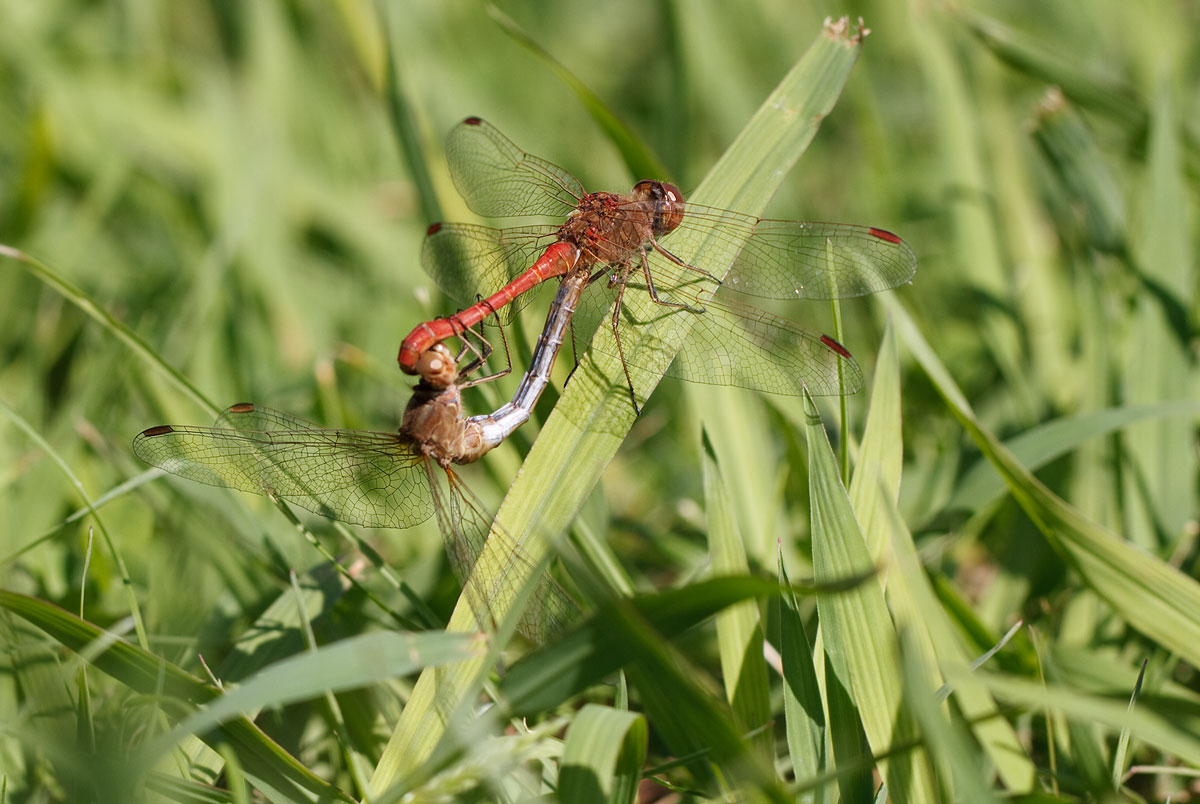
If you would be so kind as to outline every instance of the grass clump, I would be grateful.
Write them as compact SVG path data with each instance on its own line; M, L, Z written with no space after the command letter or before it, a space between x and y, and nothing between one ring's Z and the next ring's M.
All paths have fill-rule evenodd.
M865 44L828 34L818 17L769 0L751 6L619 4L599 15L574 3L491 12L474 5L59 3L1 2L0 245L2 453L0 800L343 800L459 797L633 800L639 785L666 787L680 797L860 802L884 786L891 801L1185 798L1188 776L1161 768L1199 763L1197 713L1195 241L1197 137L1183 87L1195 84L1195 42L1168 6L951 10L868 4ZM367 530L284 516L266 500L158 477L131 456L131 436L160 421L207 424L224 405L247 399L331 426L392 430L410 392L391 359L414 323L449 311L417 267L422 233L434 217L468 218L446 175L439 142L468 113L483 116L524 147L573 171L589 189L624 189L634 178L670 178L696 201L774 217L858 221L900 233L922 260L912 287L841 306L839 336L863 366L867 390L840 404L665 381L634 420L617 363L586 352L566 387L567 359L532 425L465 475L508 531L525 539L531 571L547 557L590 616L546 645L476 641L451 633L469 623L432 522L409 531ZM516 387L512 376L467 393L471 412L490 410ZM518 366L541 319L536 304L510 333ZM783 311L825 329L825 309ZM668 175L631 175L657 163Z

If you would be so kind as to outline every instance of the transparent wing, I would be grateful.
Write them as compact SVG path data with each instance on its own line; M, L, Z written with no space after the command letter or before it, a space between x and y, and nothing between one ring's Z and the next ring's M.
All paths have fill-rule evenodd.
M565 630L579 615L579 609L562 588L547 573L534 580L530 564L511 534L494 524L494 517L453 471L443 472L447 488L443 490L437 476L438 470L430 463L427 468L439 524L451 564L464 590L481 630L492 631L508 614L521 592L514 579L525 578L538 585L518 623L518 630L533 642L541 644L551 635ZM490 534L501 549L485 553L483 548ZM483 555L489 556L486 565L480 562Z
M696 316L696 322L666 374L695 382L744 387L769 393L800 395L805 389L814 396L834 396L858 392L863 383L861 369L846 350L830 338L763 310L752 308L731 308L730 302L713 299L706 303L703 313L681 313Z
M706 245L692 260L692 265L724 278L724 282L739 293L778 299L826 299L858 297L909 283L916 271L917 259L910 247L895 235L884 230L860 225L764 219L689 204L680 227L662 239L668 249L674 241L691 240Z
M455 186L470 208L478 214L489 217L547 216L562 221L585 194L582 186L569 172L547 161L524 152L491 125L477 118L468 118L451 130L446 141L446 157Z
M735 212L688 203L680 227L663 239L669 249L672 242L692 240L705 246L691 258L693 266L725 278L739 293L773 298L829 299L854 297L896 287L910 281L918 267L915 254L902 239L885 230L862 225L762 219ZM447 143L447 156L457 188L475 212L494 217L545 215L563 221L584 195L583 187L569 173L545 160L524 152L493 127L478 118L469 118L451 131ZM645 216L644 203L611 209L611 216Z
M804 387L812 394L840 394L861 386L861 372L846 350L827 337L737 300L741 294L782 299L826 299L855 297L898 286L911 280L917 265L915 254L900 238L884 230L865 226L765 219L688 203L679 227L662 238L664 246L690 261L690 268L655 258L652 275L660 298L704 309L704 313L661 307L661 315L696 315L695 325L669 373L694 381L737 385L771 393L799 394ZM457 186L475 211L492 216L543 214L563 220L584 192L576 180L552 164L526 154L488 124L471 117L451 132L446 149ZM499 257L478 247L474 253L478 262L489 264L486 281L464 281L465 268L447 272L447 285L489 288L528 266L536 256L532 251L494 249ZM642 232L646 210L644 202L604 205L603 215L626 219L627 225L595 225L594 231L619 233ZM611 298L595 289L585 294L578 312L582 331L601 318ZM622 243L600 253L625 256L617 262L638 261L647 243ZM599 339L598 348L616 350L614 339ZM500 232L489 235L489 249L507 236ZM629 273L617 264L613 272L627 282ZM705 277L705 273L724 278L720 287ZM455 246L457 251L472 254L470 246Z
M446 295L464 307L473 304L478 297L489 297L530 268L541 254L554 240L554 227L536 226L497 229L470 224L443 223L431 227L422 245L421 261L424 269ZM518 297L501 314L501 323L509 323L518 311L534 297L539 287Z
M324 428L286 413L242 403L223 412L213 427L161 426L150 428L135 437L133 447L140 458L171 473L203 483L278 497L327 517L371 527L410 527L436 514L451 565L463 586L482 629L492 629L519 593L506 579L533 574L513 570L529 564L512 538L498 529L491 537L501 539L501 549L487 567L476 567L494 519L454 473L446 471L447 490L440 488L436 465L390 433ZM578 608L551 577L543 576L519 627L526 636L537 643L568 626L578 615Z
M694 325L667 374L695 382L738 386L769 393L800 395L805 388L813 395L836 395L855 392L862 384L861 370L840 343L791 321L743 302L745 295L792 300L848 298L877 292L909 281L916 271L916 256L900 238L882 230L853 225L759 219L704 207L689 207L681 227L662 238L664 247L695 255L687 266L656 257L649 265L659 299L700 310L704 313L663 306L652 309L651 318L682 315L695 317ZM581 331L589 333L611 304L611 295L591 289L582 301L578 315ZM648 291L636 266L628 276L627 296ZM614 337L597 338L597 348L616 353ZM626 310L620 323L623 332L639 325ZM722 285L716 285L700 271L724 277ZM638 353L626 350L626 358L637 366Z
M324 516L370 527L408 527L428 519L434 511L420 465L424 459L393 433L329 429L281 412L242 403L225 410L212 427L162 425L145 430L134 439L133 451L143 460L166 471L202 483L277 497Z
M688 288L675 288L668 296L659 288L662 299L687 304L701 312L663 306L652 307L648 320L637 320L628 306L623 307L619 328L623 339L631 338L642 326L666 319L684 321L677 317L688 317L692 326L666 374L697 383L737 386L772 394L799 395L805 390L815 396L833 396L857 392L864 383L861 370L845 348L832 339L772 313L720 296L709 298L704 286L712 283L696 279ZM610 320L612 293L593 288L587 292L578 312L580 328ZM632 364L646 369L658 354L653 345L643 343L634 351L625 339L624 357ZM591 343L595 349L619 356L610 326L601 329ZM631 284L625 293L645 293L644 285Z

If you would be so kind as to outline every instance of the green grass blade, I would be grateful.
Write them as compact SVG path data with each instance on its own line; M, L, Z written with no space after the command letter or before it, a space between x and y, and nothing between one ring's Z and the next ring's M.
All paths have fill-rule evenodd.
M566 737L560 774L559 800L587 804L634 802L647 749L648 731L645 719L636 713L590 704L584 707L574 719Z
M854 702L873 753L878 756L917 736L914 724L903 705L902 668L899 661L897 635L879 584L868 582L846 594L818 596L818 607L826 655ZM874 565L839 473L839 467L818 414L810 401L808 436L810 498L814 572L817 581L848 577L869 571ZM898 801L918 802L937 801L936 789L923 753L917 750L878 763L891 797Z
M783 672L783 702L788 751L794 778L800 783L825 773L829 768L826 746L826 722L821 691L814 665L813 647L805 631L796 596L788 590L779 597L780 649ZM822 804L831 799L831 793L823 786L798 797L802 804ZM780 554L779 571L781 585L789 585L786 569Z
M1047 43L1039 42L1004 25L997 20L983 15L964 11L958 15L973 34L999 58L1011 66L1048 85L1059 87L1074 102L1105 114L1123 124L1129 136L1139 136L1146 126L1149 117L1144 100L1139 98L1133 86L1111 75L1081 68L1078 62L1065 58Z
M889 321L879 352L879 358L871 387L871 400L857 463L849 490L851 503L857 517L872 559L877 562L887 550L887 512L889 503L894 504L899 494L903 454L899 362L894 333Z
M620 364L611 355L591 354L581 362L513 484L497 518L510 534L525 534L530 566L536 566L548 549L546 534L563 533L620 445L633 417ZM857 33L844 29L823 31L808 52L778 86L692 196L695 203L736 208L751 214L761 211L814 134L816 125L834 102L861 45ZM442 731L427 707L433 700L434 675L424 673L382 756L372 785L382 790L400 773L421 763ZM628 350L651 349L654 336L659 336L660 357L658 375L636 372L635 384L645 391L662 376L686 332L676 331L665 334L646 332L643 337L629 338ZM467 689L462 680L477 671L468 664L451 672L444 680L452 695ZM471 628L475 619L467 606L457 607L450 628ZM676 254L686 261L704 242L679 243ZM629 301L635 315L648 317L649 298Z
M818 643L816 656L822 663L825 697L829 720L828 739L832 757L830 764L836 774L837 787L842 801L871 801L875 787L875 761L870 752L861 717L846 685L838 675L821 639Z
M525 31L511 18L494 5L488 2L486 9L489 15L502 31L544 63L568 86L589 113L600 129L604 131L621 154L631 174L636 177L665 179L670 175L665 166L652 151L619 117L602 98L589 88L584 82Z
M1127 726L1121 730L1112 761L1112 786L1115 791L1119 789L1127 766L1130 737L1130 732ZM1133 711L1143 687L1147 662L1143 661L1138 677L1129 701L1129 710Z
M931 644L938 667L949 666L957 671L958 679L953 686L954 700L964 720L971 724L973 735L989 758L1009 791L1020 793L1032 792L1036 781L1036 770L1012 725L997 715L998 706L983 683L970 674L972 659L960 636L960 624L953 621L940 603L920 561L914 541L893 500L887 497L886 522L881 524L889 530L892 571L889 577L888 597L897 625L906 632L906 664L917 661L926 651L925 640ZM928 689L936 675L927 662L923 685ZM965 795L963 800L976 800Z
M763 729L770 723L771 713L767 667L763 653L764 637L758 609L753 600L734 605L717 615L716 626L722 674L727 700L742 727L759 735L752 740L752 750L757 751L763 761L770 762L773 754L771 729ZM708 536L712 572L716 577L749 573L744 546L730 509L729 495L720 471L711 455L706 451L702 461L708 521Z
M695 410L718 464L722 467L730 498L731 514L745 540L745 549L753 564L765 566L776 544L782 497L779 479L783 470L776 460L777 425L768 414L766 403L743 390L717 386L699 386L694 383L684 383L686 395ZM794 400L785 400L780 405L794 404Z
M1200 662L1200 584L1164 562L1137 549L1087 517L1053 493L1027 470L977 419L969 403L909 316L897 302L891 305L901 336L952 412L987 459L999 470L1015 499L1050 542L1067 559L1087 584L1123 618L1168 650L1176 652L1192 663Z
M97 322L106 330L129 348L134 355L168 378L210 414L215 417L219 409L186 378L163 360L144 340L92 299L84 290L45 264L17 249L0 244L0 257L7 257L17 261L30 273L45 283Z
M1166 418L1200 414L1200 401L1177 401L1124 406L1052 420L1032 428L1005 442L1005 446L1021 464L1034 471L1096 438L1126 429L1135 423ZM995 501L1006 489L1005 482L992 463L982 460L965 473L944 509L976 511Z
M220 698L220 691L163 659L136 646L114 639L105 631L49 603L0 589L0 608L7 609L30 622L71 650L87 654L92 665L143 695L167 695L196 706ZM347 800L343 794L316 776L246 719L240 718L220 726L203 737L214 748L224 741L237 747L244 766L259 778L280 789L287 789L299 800Z
M1134 404L1148 404L1163 400L1195 400L1195 359L1190 347L1196 331L1184 311L1195 293L1194 230L1189 230L1188 208L1191 191L1183 173L1178 116L1173 110L1170 91L1164 88L1151 120L1147 180L1144 187L1146 220L1130 234L1139 276L1158 293L1139 295L1124 377L1123 399ZM1122 436L1132 470L1125 475L1129 509L1127 519L1130 541L1153 548L1164 538L1172 550L1195 524L1194 494L1197 472L1193 439L1197 416L1158 419L1132 427ZM1181 313L1174 322L1163 309L1163 301L1168 298Z
M960 718L956 716L948 717L947 711L940 707L934 690L929 689L928 667L918 657L923 650L907 639L908 632L902 632L904 683L907 693L906 698L929 746L930 756L937 757L945 783L949 783L947 777L953 777L957 797L949 796L948 800L970 801L974 804L997 804L1000 800L988 786L985 759L969 736Z
M249 715L265 707L276 707L320 696L326 691L337 692L366 686L413 673L425 667L437 667L479 653L479 644L470 635L439 632L408 633L396 632L377 632L353 637L307 652L302 652L274 664L208 704L203 710L186 718L170 733L162 737L150 747L148 759L153 762L187 733L202 734L217 725L237 716Z

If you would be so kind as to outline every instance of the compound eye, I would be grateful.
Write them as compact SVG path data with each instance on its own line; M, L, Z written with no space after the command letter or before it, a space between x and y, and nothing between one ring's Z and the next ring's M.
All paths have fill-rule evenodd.
M668 183L659 183L659 195L656 213L656 234L664 234L672 231L679 226L683 219L686 205L683 195L676 186Z
M419 356L415 366L415 373L435 388L444 389L455 383L458 378L458 374L454 359L446 346L441 343L436 343Z

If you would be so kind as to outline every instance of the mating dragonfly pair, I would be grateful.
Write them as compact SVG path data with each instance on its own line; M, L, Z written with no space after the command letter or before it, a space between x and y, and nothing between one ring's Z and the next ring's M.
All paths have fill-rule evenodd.
M863 375L848 351L838 341L741 301L742 295L789 300L850 298L906 284L916 272L916 255L897 235L873 227L763 219L687 203L676 186L658 181L640 181L629 194L589 193L566 170L523 151L480 118L467 118L450 133L445 149L453 181L472 211L491 218L538 217L560 223L499 229L463 224L434 224L422 248L422 265L444 292L467 307L457 314L418 325L402 342L398 358L401 369L420 378L397 433L323 428L290 415L249 404L233 405L210 427L162 425L145 430L134 439L134 453L152 465L193 480L272 496L335 519L372 527L410 527L437 514L449 557L483 628L496 618L498 591L469 580L493 522L451 467L476 461L528 420L576 313L597 320L609 310L611 337L596 337L591 346L620 357L635 411L639 401L628 367L640 358L622 345L622 304L628 287L642 287L666 314L691 316L689 335L667 373L692 381L741 386L769 393L829 395L855 392ZM476 327L489 318L505 323L550 279L560 279L557 294L514 398L492 414L464 417L460 389L483 378L465 379L482 368L490 349ZM524 620L522 630L534 640L562 626L571 615L571 604L556 587L541 597L541 615ZM668 246L704 243L693 258L680 259ZM501 552L509 562L522 560L514 541ZM502 577L504 567L496 567L475 576ZM453 338L463 345L456 355L444 344Z

